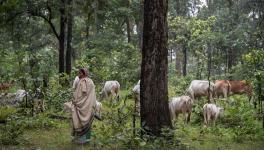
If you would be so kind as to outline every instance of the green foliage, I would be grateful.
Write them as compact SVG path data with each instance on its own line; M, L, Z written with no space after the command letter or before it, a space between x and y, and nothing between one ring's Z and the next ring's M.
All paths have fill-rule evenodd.
M6 120L8 117L16 112L16 109L12 107L0 107L0 120Z
M73 50L73 71L71 75L66 75L62 78L57 75L58 54L57 49L57 40L48 23L41 18L34 16L41 14L50 18L56 30L59 31L60 7L61 2L52 0L23 1L15 0L1 2L0 9L0 31L1 35L0 40L0 83L16 79L16 85L12 90L24 88L30 93L29 98L37 87L43 87L43 80L46 75L49 81L44 93L44 100L49 112L62 115L63 103L72 99L72 90L70 84L60 85L66 81L72 81L76 75L76 70L80 67L89 67L90 76L95 83L98 92L101 88L102 83L107 80L118 80L121 84L121 89L131 89L140 77L141 54L139 48L141 33L140 23L142 23L142 9L143 1L137 0L122 1L122 0L107 1L97 0L99 5L95 6L95 1L89 0L84 2L76 1L73 7L74 11L73 40L72 44ZM263 27L260 23L263 19L261 6L249 1L215 1L207 6L200 6L201 2L197 0L188 1L178 0L169 2L169 15L168 19L169 31L169 50L180 51L182 46L186 46L188 60L187 69L189 74L185 77L175 76L175 62L170 62L168 72L169 98L184 95L189 84L194 79L207 79L208 50L212 53L212 61L211 74L213 79L226 79L230 76L234 79L238 79L252 81L254 86L254 96L258 94L258 85L263 85L263 42ZM188 149L190 145L198 141L206 145L207 139L215 139L210 143L223 142L225 138L229 141L242 142L263 139L264 135L258 119L259 115L243 96L235 96L230 98L229 104L221 102L216 102L224 107L225 111L218 121L216 126L211 126L207 128L202 127L203 118L202 114L203 98L194 104L190 126L183 124L179 121L175 122L176 129L172 131L165 130L163 134L168 135L174 134L173 142L166 138L139 137L141 131L138 117L136 123L136 136L132 135L133 100L128 99L127 104L123 104L127 92L122 91L125 95L121 101L114 104L103 102L103 114L104 120L100 122L95 122L94 127L95 138L93 142L98 148L127 149ZM22 134L23 127L28 130L37 129L41 131L55 128L66 122L57 122L49 118L47 113L30 116L32 110L21 105L22 110L17 111L12 108L0 108L0 118L8 121L6 126L0 125L1 144L15 144L19 141L15 138ZM131 43L127 42L127 33L126 21L129 17L131 29ZM51 15L47 7L50 6ZM184 141L182 146L179 141ZM229 149L222 147L218 149ZM170 58L174 60L174 55Z
M44 113L46 114L39 114L35 116L31 117L30 116L26 117L20 116L22 117L18 118L17 122L20 123L21 127L22 125L24 129L31 129L29 130L36 129L40 129L44 130L58 127L59 126L58 122L57 122L54 120L50 118L49 119L48 113Z
M73 90L70 88L66 88L62 86L62 85L58 82L68 80L68 78L66 75L64 79L60 79L59 76L53 76L50 80L49 85L50 83L49 90L48 88L45 97L45 102L48 108L54 110L55 110L59 112L63 110L63 104L68 101L71 101L73 98Z
M1 130L0 137L0 145L15 145L20 143L18 141L20 137L23 133L23 128L20 123L14 120L13 120L9 122L5 125L1 125L0 123L0 132Z
M90 72L90 76L96 84L100 84L107 80L118 80L121 85L132 85L137 82L139 78L140 54L138 49L132 44L127 43L121 40L115 40L111 42L108 42L110 38L117 38L110 35L108 36L100 37L101 39L99 42L98 39L90 41L93 44L92 48L86 50L83 54L81 60L76 61L76 66L81 66L88 67ZM121 87L126 89L130 87Z

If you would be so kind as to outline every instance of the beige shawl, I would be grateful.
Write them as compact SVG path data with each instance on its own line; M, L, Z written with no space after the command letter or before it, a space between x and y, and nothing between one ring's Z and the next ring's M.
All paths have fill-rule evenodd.
M91 124L93 120L93 116L95 111L96 99L95 85L94 84L92 80L86 77L80 80L74 93L74 100L71 102L64 103L64 107L70 111L72 115L73 127L73 134L76 135L82 135L86 133L90 128Z

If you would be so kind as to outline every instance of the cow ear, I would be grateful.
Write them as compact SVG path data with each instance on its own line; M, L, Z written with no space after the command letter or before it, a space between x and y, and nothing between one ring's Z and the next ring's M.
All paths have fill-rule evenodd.
M219 111L224 111L224 108L220 107L219 106Z

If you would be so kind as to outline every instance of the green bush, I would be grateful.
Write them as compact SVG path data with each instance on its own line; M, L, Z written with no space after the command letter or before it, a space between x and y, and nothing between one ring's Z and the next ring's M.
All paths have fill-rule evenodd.
M13 121L9 121L6 125L0 125L0 146L1 144L6 145L14 145L19 144L19 140L21 134L22 135L24 130L23 129L23 125L22 127L21 123L20 123L15 120L11 120Z
M48 108L53 110L58 111L58 112L63 110L63 105L64 103L73 99L73 93L72 89L67 87L63 87L59 82L59 77L57 76L53 76L50 81L50 86L45 95L45 102ZM63 80L68 80L69 78L70 77L65 77L65 79L60 79Z
M8 117L16 112L16 109L12 107L0 107L0 120L6 120Z

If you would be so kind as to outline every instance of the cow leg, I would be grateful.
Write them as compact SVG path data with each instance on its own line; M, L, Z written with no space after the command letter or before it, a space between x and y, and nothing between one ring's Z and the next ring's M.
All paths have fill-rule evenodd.
M204 125L206 126L208 123L207 118L207 114L204 110L203 114L204 118Z
M227 92L224 88L222 91L223 98L226 99L227 97Z
M194 93L190 93L192 94L190 95L193 101L194 101L195 98Z
M114 92L112 90L111 93L111 100L115 100L115 96L116 96Z
M183 121L184 119L184 123L187 123L187 116L186 112L181 113L183 114L183 119L184 117Z
M179 114L177 112L175 115L175 120L178 121L178 118Z
M188 112L187 115L187 123L189 123L190 122L191 112Z
M101 108L98 109L98 114L101 119Z
M115 91L111 90L111 99L113 99L114 98L116 102L117 97L117 93L116 95Z
M213 124L215 127L216 124L217 116L214 116L213 119Z
M211 125L210 121L211 122L212 122L211 119L212 121L212 116L209 114L211 113L207 114L207 123L210 127Z

